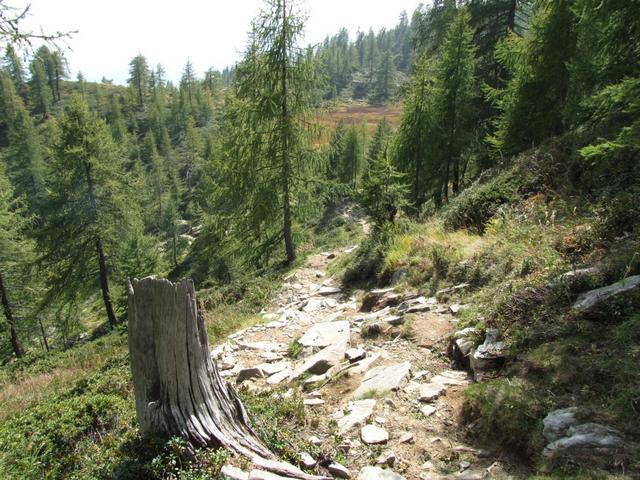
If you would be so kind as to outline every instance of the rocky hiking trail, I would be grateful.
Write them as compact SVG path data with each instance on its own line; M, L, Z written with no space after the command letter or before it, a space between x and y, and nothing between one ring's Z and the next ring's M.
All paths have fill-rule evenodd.
M221 375L241 389L273 391L274 397L300 395L305 407L306 430L300 434L328 454L317 460L306 452L300 452L301 465L334 478L375 479L454 479L507 478L514 468L492 453L466 445L459 423L463 391L472 380L466 371L456 370L446 351L457 324L456 314L463 306L442 302L453 289L442 291L435 297L427 298L417 292L410 294L398 293L393 289L344 292L337 280L327 274L327 265L356 246L309 257L304 265L287 278L281 290L262 314L265 322L235 333L211 351ZM256 472L250 474L227 465L222 472L224 478L263 478ZM456 349L465 353L468 330L457 334ZM495 359L488 344L486 361Z

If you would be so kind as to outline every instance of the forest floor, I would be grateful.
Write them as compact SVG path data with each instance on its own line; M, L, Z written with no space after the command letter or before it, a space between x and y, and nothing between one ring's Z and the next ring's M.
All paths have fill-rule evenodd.
M469 445L460 421L464 390L471 381L466 372L454 370L446 352L449 340L458 322L449 305L420 296L421 292L345 291L328 268L336 259L358 247L351 246L307 257L305 264L286 278L281 290L262 313L266 322L234 333L212 350L222 376L238 385L239 391L258 392L273 391L273 399L301 395L304 403L305 430L299 434L317 446L325 465L315 467L317 472L326 474L327 458L346 467L354 479L365 465L389 468L408 479L431 479L522 478L527 472L487 446ZM373 305L371 312L362 312L362 298L376 298L383 301L391 299L393 306ZM380 429L368 429L383 436L370 444L364 425L374 425ZM419 312L402 314L403 302ZM435 387L434 399L428 400L424 393ZM349 361L344 353L362 359Z

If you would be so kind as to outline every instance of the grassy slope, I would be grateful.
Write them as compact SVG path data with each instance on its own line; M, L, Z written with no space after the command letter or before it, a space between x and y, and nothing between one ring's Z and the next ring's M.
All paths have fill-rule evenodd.
M32 353L23 360L10 362L0 369L0 479L39 479L43 478L88 479L120 478L125 479L163 479L168 478L197 479L214 478L227 456L225 451L200 451L194 461L188 461L184 445L178 440L141 439L137 426L128 359L126 331L124 327L100 338L48 355ZM272 272L263 277L247 279L245 284L235 285L230 289L211 288L198 292L204 311L211 345L215 345L232 332L261 321L258 311L263 307L289 270ZM310 445L296 433L306 421L301 398L295 397L274 402L272 396L240 392L250 413L255 428L266 444L283 458L296 462L299 450L316 453L316 447ZM330 213L301 237L299 263L308 254L359 242L362 227L351 217Z
M497 378L468 388L464 412L473 434L494 444L496 440L530 460L533 470L561 472L559 477L570 474L568 465L546 465L539 456L542 447L541 420L551 409L579 405L590 420L611 424L625 433L631 445L627 467L640 474L640 369L640 293L627 294L587 317L574 314L570 309L579 292L606 285L640 271L640 212L637 205L637 187L631 186L601 194L594 188L585 189L584 178L572 183L564 172L572 169L560 139L515 159L512 166L488 175L455 199L443 212L422 224L402 219L382 246L373 244L343 261L347 280L357 277L362 269L375 272L378 283L386 283L396 271L405 273L399 288L416 289L432 294L440 288L464 282L472 286L455 299L472 306L461 314L460 326L498 327L510 347L511 360ZM561 274L573 268L596 266L599 273L579 282L556 281ZM600 475L594 470L576 474L578 478Z

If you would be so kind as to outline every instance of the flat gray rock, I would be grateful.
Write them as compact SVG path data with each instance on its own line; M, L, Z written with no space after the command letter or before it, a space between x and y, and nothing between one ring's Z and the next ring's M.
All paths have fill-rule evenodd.
M363 426L360 432L360 436L363 442L370 445L387 443L389 436L388 432L380 427L372 424Z
M324 296L327 296L334 295L342 293L342 289L337 287L327 286L323 286L318 290L317 294Z
M426 417L428 417L432 415L437 411L436 407L435 407L431 405L424 405L420 410L422 414Z
M255 469L249 473L249 480L288 480L290 477L285 477L269 472L261 470Z
M227 480L249 480L249 474L236 467L228 465L224 465L220 471L222 479Z
M382 355L379 353L375 353L370 355L359 361L353 364L353 367L349 370L354 373L364 373L369 370L372 364L376 362Z
M247 368L244 368L239 371L236 381L239 383L254 378L262 378L265 376L262 370L258 367L251 367Z
M287 345L282 343L262 342L244 342L238 341L237 343L239 347L243 349L264 351L268 351L272 352L277 351L286 351Z
M349 402L347 409L348 413L337 420L338 431L341 436L353 428L364 423L372 414L376 403L376 399L366 399L364 400L358 400Z
M342 321L326 322L318 323L312 326L297 342L306 347L324 347L340 343L349 342L350 336L350 325L348 321Z
M366 357L366 352L364 349L360 348L350 348L352 349L348 349L345 353L345 357L352 363L363 359Z
M577 458L602 457L607 458L613 454L623 452L625 448L625 443L622 434L618 431L610 427L595 423L585 423L583 424L569 427L565 436L547 445L543 451L543 455L550 457L559 456Z
M430 402L436 399L440 396L445 393L447 389L443 384L431 382L420 386L419 395L418 399L422 402Z
M396 316L391 316L385 317L381 320L383 321L389 324L389 325L396 326L403 324L405 321L404 317L395 315Z
M404 362L399 364L388 366L384 366L376 367L367 372L359 387L356 390L353 395L354 398L360 398L372 392L382 393L399 389L409 377L411 366L410 362Z
M263 372L264 376L270 376L275 374L286 369L291 369L291 363L287 361L281 361L283 362L265 363L261 364L256 367L260 369Z
M326 347L308 358L297 368L296 368L292 377L294 379L298 378L304 374L309 373L317 375L323 374L333 367L340 364L344 358L347 347L347 343L343 341Z
M383 452L382 453L376 460L376 464L381 465L386 465L391 466L396 463L395 462L397 458L396 454L392 451L388 450Z
M299 457L301 462L304 467L309 468L314 468L317 463L317 462L309 453L305 452L299 452Z
M635 275L624 279L611 285L586 292L579 296L573 306L573 309L579 312L586 312L613 297L636 288L640 287L640 275Z
M561 438L566 434L569 428L578 424L579 423L576 417L578 411L578 407L570 407L568 408L555 410L550 412L543 420L543 436L548 442L552 442Z
M344 466L338 463L333 462L327 466L328 471L333 475L339 478L345 479L349 479L351 476L350 471Z
M357 480L405 480L405 478L401 475L388 469L383 469L379 467L368 466L361 469L357 478Z
M267 378L266 382L271 385L276 385L286 380L293 375L293 371L290 367L280 371L274 374Z
M306 313L312 313L324 307L324 298L309 298L304 304L301 308L302 311Z
M470 383L467 373L463 371L448 370L442 372L431 379L431 383L438 383L445 386L464 386Z

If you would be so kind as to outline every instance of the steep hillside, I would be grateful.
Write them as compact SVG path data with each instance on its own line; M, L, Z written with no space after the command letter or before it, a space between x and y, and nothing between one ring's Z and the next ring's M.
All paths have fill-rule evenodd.
M573 154L576 140L567 137L549 142L514 159L512 163L480 178L440 213L424 223L402 220L381 240L369 244L367 249L352 253L345 265L345 281L367 280L384 286L390 282L400 291L419 288L426 296L451 286L450 301L459 303L460 318L448 352L459 367L468 368L479 382L465 390L462 422L471 438L518 453L535 470L575 475L579 478L599 476L593 465L638 476L640 376L636 367L640 353L640 255L640 212L637 205L637 164L631 164L621 186L597 180L581 168L581 157ZM577 406L579 423L594 422L615 427L625 443L599 451L592 446L542 453L552 437L543 435L543 419L553 410ZM501 342L495 346L486 338L497 335ZM602 430L593 434L603 441Z

